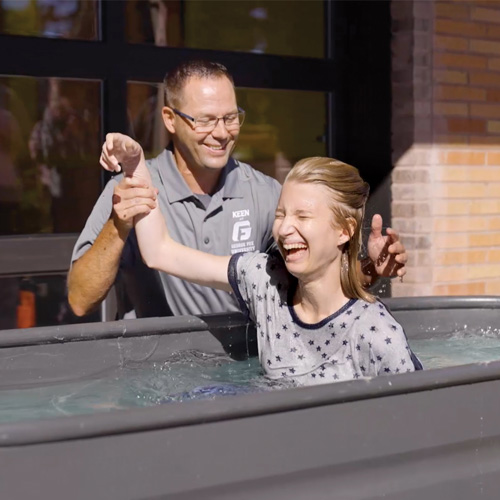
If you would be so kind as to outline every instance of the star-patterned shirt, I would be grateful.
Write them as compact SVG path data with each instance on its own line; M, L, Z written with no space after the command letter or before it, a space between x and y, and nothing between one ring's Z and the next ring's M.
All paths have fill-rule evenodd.
M292 299L297 280L287 270L280 254L276 252L271 254L257 253L236 254L232 256L228 270L229 281L242 309L256 324L259 358L265 374L270 379L292 379L298 385L309 385L412 371L422 369L421 363L411 350L402 327L381 302L369 303L359 299L351 299L339 310L316 324L306 324L298 318L292 305Z

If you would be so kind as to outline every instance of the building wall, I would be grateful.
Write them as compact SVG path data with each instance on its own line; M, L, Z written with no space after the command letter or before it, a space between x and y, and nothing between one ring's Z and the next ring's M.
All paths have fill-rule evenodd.
M392 176L392 221L410 252L408 271L403 283L393 282L393 295L467 295L500 294L500 2L474 0L452 1L395 1L391 5L393 39L392 44L392 144L394 169Z

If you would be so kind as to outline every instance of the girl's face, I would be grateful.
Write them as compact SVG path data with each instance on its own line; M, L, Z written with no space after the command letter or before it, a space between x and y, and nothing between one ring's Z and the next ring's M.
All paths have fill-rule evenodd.
M326 187L318 185L293 181L287 181L283 186L277 208L273 228L273 236L285 261L288 271L297 278L309 280L322 277L331 270L340 267L340 261L341 247L349 238L345 231L335 225L330 207L331 203L331 197Z

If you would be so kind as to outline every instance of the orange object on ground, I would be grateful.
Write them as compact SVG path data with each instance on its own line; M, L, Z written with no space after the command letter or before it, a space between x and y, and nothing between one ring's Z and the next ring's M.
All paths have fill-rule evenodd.
M36 326L36 316L35 297L35 293L31 291L27 290L21 290L19 293L19 304L17 307L17 328L28 328Z

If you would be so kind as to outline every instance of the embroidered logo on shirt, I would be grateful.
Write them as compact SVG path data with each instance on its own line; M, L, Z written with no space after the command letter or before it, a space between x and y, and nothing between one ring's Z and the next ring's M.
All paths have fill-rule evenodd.
M239 221L234 223L232 234L232 240L235 242L246 241L250 239L251 233L251 228L250 221Z
M250 209L242 209L240 210L233 210L232 215L233 219L240 219L235 221L234 222L231 237L232 241L231 246L231 253L233 254L243 252L252 252L256 250L255 245L255 241L250 239L252 235L252 226L250 221L245 218L250 217Z

